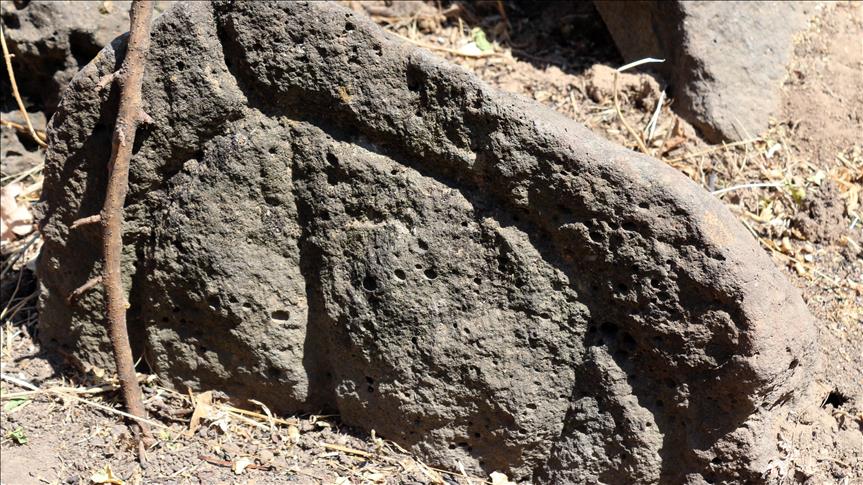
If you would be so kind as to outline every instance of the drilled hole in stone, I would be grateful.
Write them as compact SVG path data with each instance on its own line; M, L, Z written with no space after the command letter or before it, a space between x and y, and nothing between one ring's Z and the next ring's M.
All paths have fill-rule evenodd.
M364 289L371 292L377 290L378 286L376 278L370 275L365 277L362 283Z
M427 279L432 280L436 279L438 276L437 272L434 269L430 268L424 271L424 274Z
M326 161L332 165L337 166L339 163L338 157L335 154L331 153L326 153Z
M394 272L395 277L403 282L406 278L406 273L402 270L397 268Z
M421 250L426 251L428 250L428 244L424 241L420 239L419 241L418 239L418 246Z
M482 280L481 278L477 277L476 276L473 280L474 283L478 285L481 284Z
M275 321L288 321L290 317L290 312L286 310L276 310L271 313L271 319Z

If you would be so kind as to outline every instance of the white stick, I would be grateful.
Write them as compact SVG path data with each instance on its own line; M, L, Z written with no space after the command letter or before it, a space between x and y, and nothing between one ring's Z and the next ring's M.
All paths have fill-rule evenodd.
M621 67L617 69L617 72L622 72L629 69L645 64L650 63L661 63L665 61L665 59L645 58L640 60L634 61Z
M718 195L740 189L751 188L777 188L782 186L782 183L775 182L773 183L753 183L738 185L710 192L714 195Z
M34 385L28 382L23 380L4 373L0 373L0 380L3 380L9 382L18 386L26 388L33 391L39 391L40 389Z
M657 125L658 119L665 97L665 91L664 88L661 92L660 96L653 114L645 130L647 138L646 141L650 141L653 137Z

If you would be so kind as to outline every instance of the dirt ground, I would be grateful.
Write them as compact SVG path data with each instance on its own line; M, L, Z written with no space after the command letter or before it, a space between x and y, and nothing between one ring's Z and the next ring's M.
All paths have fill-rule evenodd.
M622 64L605 29L590 4L557 4L555 8L529 9L527 2L507 4L503 16L496 2L463 5L399 4L344 2L410 42L424 46L470 70L495 87L532 98L584 124L601 135L637 150L637 142L622 120L644 138L648 153L680 170L722 199L773 257L776 264L801 291L820 324L821 368L809 389L816 406L783 418L779 458L764 475L773 483L863 483L863 219L863 10L863 3L828 4L820 8L809 29L797 39L785 83L781 111L768 131L736 144L710 146L673 113L673 100L661 97L662 84L643 72L624 72L619 86L620 111L614 105L613 69ZM38 329L32 265L39 243L37 234L24 236L2 248L2 409L0 413L0 481L4 484L158 483L162 484L377 483L507 483L503 476L467 477L454 462L444 471L430 468L388 441L340 426L337 416L274 417L257 402L227 404L229 395L185 394L161 387L155 377L142 374L155 441L140 462L135 442L117 410L122 409L110 371L83 366L37 346ZM38 199L39 169L3 164L3 186L20 177L25 193L17 199L22 205ZM3 115L4 120L23 122L13 113Z

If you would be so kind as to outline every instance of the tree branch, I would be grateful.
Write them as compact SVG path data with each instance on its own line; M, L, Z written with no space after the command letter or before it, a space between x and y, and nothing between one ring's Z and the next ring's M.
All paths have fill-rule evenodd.
M131 26L125 58L117 76L109 79L118 81L121 91L120 103L113 136L111 157L108 165L109 177L105 200L101 216L103 232L103 281L107 309L108 329L122 392L128 411L139 418L146 419L146 412L143 404L142 393L136 377L126 321L127 302L122 284L121 266L123 221L123 210L128 189L129 167L137 127L143 117L141 93L142 89L144 69L150 42L150 26L153 8L153 0L135 0L130 9ZM144 436L149 436L149 429L139 420L139 425Z
M82 285L74 290L68 295L67 300L69 304L73 303L85 293L94 287L102 283L102 275L96 276L90 279Z
M101 221L101 215L98 214L90 216L81 218L74 221L69 227L69 228L74 230L81 226L96 223Z

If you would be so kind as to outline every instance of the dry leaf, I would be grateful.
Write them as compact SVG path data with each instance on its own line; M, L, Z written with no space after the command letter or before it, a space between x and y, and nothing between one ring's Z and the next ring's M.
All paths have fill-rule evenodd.
M378 472L371 472L373 473L368 473L364 475L363 480L374 483L384 483L385 479L385 474Z
M287 430L287 434L290 441L294 444L298 443L300 439L300 432L297 426L289 425Z
M19 204L16 197L23 192L23 186L19 183L11 183L0 189L0 220L0 241L7 242L28 234L33 231L33 217L28 204Z
M251 460L245 457L242 457L233 462L231 468L234 473L238 475L242 474L245 470L252 462Z
M261 402L253 399L248 400L254 404L258 405L262 408L265 413L267 417L271 432L276 432L276 427L274 417L273 415L267 406Z
M826 173L822 170L818 170L816 173L808 178L807 181L814 183L816 185L820 186L826 177Z
M490 478L493 485L515 485L514 482L509 481L508 477L504 474L499 472L493 472L490 474Z
M195 407L189 423L189 429L187 433L188 436L193 436L196 430L199 428L201 420L209 416L212 408L212 391L208 391L198 394L195 398Z
M113 472L110 465L106 464L103 470L97 472L91 476L91 482L95 484L124 485L124 481L114 476Z

